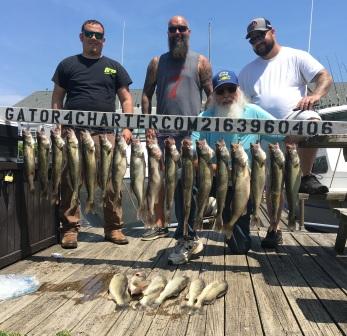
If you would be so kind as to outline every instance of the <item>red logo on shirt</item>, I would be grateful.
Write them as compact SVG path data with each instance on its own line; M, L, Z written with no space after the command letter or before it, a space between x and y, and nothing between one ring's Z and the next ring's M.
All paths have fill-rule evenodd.
M175 75L170 78L169 77L169 82L173 83L169 92L168 93L168 98L171 99L175 99L177 95L177 90L179 85L183 78L181 75L181 73L184 69L184 67L182 67L179 74Z

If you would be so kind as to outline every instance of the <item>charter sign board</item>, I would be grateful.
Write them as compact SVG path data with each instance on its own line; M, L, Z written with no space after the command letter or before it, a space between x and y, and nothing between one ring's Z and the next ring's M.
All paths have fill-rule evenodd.
M292 120L270 120L248 119L237 119L214 117L202 117L171 115L124 114L120 113L69 110L55 109L43 109L24 107L0 107L0 118L7 121L22 123L55 124L84 127L99 127L102 129L129 128L146 129L151 128L161 131L176 131L174 132L187 131L222 132L237 133L287 135L300 135L307 136L337 134L347 134L347 122L335 121L318 121L308 120L304 121Z

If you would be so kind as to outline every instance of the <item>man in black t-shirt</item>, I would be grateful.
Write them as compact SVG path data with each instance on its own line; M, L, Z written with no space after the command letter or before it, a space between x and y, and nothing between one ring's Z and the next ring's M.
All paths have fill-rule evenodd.
M132 82L131 78L121 64L101 54L105 40L103 24L95 20L88 20L83 23L79 37L83 47L82 54L69 57L60 62L53 76L54 87L51 105L53 109L62 109L110 112L115 112L115 99L117 94L124 113L133 113L133 104L131 95L129 91L129 86ZM71 209L70 204L72 190L67 178L67 166L63 172L61 187L61 199L59 213L62 224L62 234L61 247L66 248L76 248L80 216L80 211L79 207ZM129 243L121 230L123 226L121 200L116 200L113 190L109 181L104 209L104 225L105 239L117 244L124 244ZM122 134L128 143L131 139L131 131L125 128ZM96 147L100 147L98 132L93 132L93 137ZM114 146L114 133L110 132L107 136ZM99 153L99 148L96 148L96 153Z

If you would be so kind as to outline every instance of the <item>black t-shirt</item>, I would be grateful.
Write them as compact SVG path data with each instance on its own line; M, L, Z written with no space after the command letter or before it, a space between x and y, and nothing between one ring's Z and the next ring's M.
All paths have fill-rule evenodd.
M82 54L69 57L60 62L52 78L53 82L65 89L67 94L64 109L73 110L98 111L115 112L115 99L117 90L121 87L130 85L132 81L129 75L122 65L116 61L104 56L98 59L91 59L85 58Z

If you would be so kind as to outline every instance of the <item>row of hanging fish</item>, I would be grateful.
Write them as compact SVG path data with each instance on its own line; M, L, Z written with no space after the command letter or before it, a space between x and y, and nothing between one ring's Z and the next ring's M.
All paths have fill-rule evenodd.
M219 140L216 145L216 194L217 212L215 217L214 230L224 232L227 237L231 236L235 223L246 211L248 201L251 197L252 208L251 225L259 225L259 210L263 195L266 179L266 154L259 143L251 144L252 163L250 168L247 154L241 144L232 144L230 154L223 140ZM277 222L280 217L282 203L281 198L285 185L286 196L289 210L288 225L291 229L295 229L295 211L298 199L298 194L301 178L301 172L299 156L295 144L287 144L285 156L281 150L279 143L269 145L269 190L271 210L270 218ZM202 215L206 207L212 183L212 150L204 140L197 142L198 167L198 183L197 212L195 223L195 228L200 228L202 224ZM225 204L229 181L233 187L231 204ZM230 206L230 219L224 224L222 214L225 206ZM228 167L231 161L231 169Z
M181 306L181 310L187 313L194 313L201 310L202 306L214 303L216 299L225 295L228 289L228 283L223 280L217 280L207 284L200 278L190 280L188 276L184 275L177 275L168 281L162 274L157 274L149 281L144 271L137 271L129 280L126 274L122 273L118 273L113 276L109 285L109 295L116 304L116 308L118 307L122 308L126 307L130 304L135 309L140 308L157 308L165 301L171 298L178 297L183 290L190 284L188 292L185 298L187 300Z
M164 142L165 146L163 154L155 136L146 140L148 159L147 168L143 148L139 139L133 138L131 142L130 170L131 188L137 200L138 210L137 216L149 227L155 226L155 206L163 196L160 190L164 189L164 209L165 225L169 223L177 180L177 170L180 165L182 169L181 176L184 218L184 232L187 234L193 188L196 182L198 188L197 199L197 207L194 228L201 229L204 215L208 202L214 174L216 178L216 196L217 210L214 227L215 231L223 231L227 236L231 235L235 223L245 212L250 196L253 204L252 223L256 225L259 221L259 208L262 198L266 177L266 154L259 144L251 144L252 167L249 167L248 157L241 144L231 144L230 152L223 140L217 141L215 151L203 140L198 140L195 149L190 138L186 138L182 141L180 153L177 149L175 139L168 137ZM122 135L116 135L114 147L105 134L99 134L100 150L100 161L96 160L94 140L86 129L81 132L81 147L73 129L66 129L67 134L64 141L61 134L61 128L59 124L51 133L52 153L52 203L59 202L59 187L64 164L68 169L67 179L72 191L71 209L79 204L79 192L82 182L82 165L84 181L87 191L86 213L93 210L97 181L102 191L102 196L105 201L107 185L111 183L116 199L121 197L122 184L127 167L126 149L128 145ZM280 214L281 196L285 180L289 217L289 227L295 227L295 209L301 173L299 159L295 145L286 145L286 159L278 144L269 144L271 212L270 217L276 220ZM37 132L38 154L38 167L37 172L43 198L48 196L48 177L50 142L43 129ZM24 149L24 167L30 191L34 191L35 165L35 142L30 132L23 129ZM233 195L230 207L230 219L224 224L222 218L229 182L233 185ZM212 164L215 155L217 163L215 172ZM148 171L147 189L145 185L146 167ZM198 162L197 173L195 165L196 158Z

